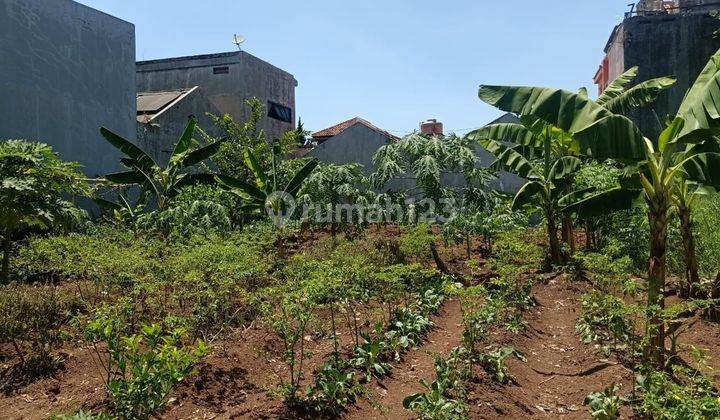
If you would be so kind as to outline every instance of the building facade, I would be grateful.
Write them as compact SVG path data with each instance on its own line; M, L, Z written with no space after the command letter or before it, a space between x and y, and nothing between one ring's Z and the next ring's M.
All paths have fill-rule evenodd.
M0 0L0 116L0 139L24 139L40 141L50 144L64 159L80 162L89 177L98 177L118 169L120 153L99 134L99 127L104 126L131 140L135 140L136 126L135 67L135 32L134 25L70 0Z
M197 94L202 95L209 107L197 100L197 108L188 108L186 113L194 115L200 119L207 112L218 114L230 114L238 123L247 120L250 111L245 101L256 96L265 106L265 116L260 123L260 128L264 130L269 138L278 138L286 132L295 128L295 90L297 83L293 75L243 51L223 53L173 58L138 62L136 67L137 75L137 91L145 94L155 92L166 92L199 87ZM182 115L180 120L185 121L189 115ZM212 129L202 124L203 129Z
M630 116L638 125L646 136L654 139L662 129L660 123L666 116L675 114L687 90L695 80L709 59L720 47L720 21L714 14L720 10L720 0L678 0L672 1L651 0L640 2L612 32L605 48L605 56L594 78L600 92L604 91L608 84L625 71L635 66L639 67L638 81L673 75L678 78L675 85L661 94L655 103L650 107L633 111Z

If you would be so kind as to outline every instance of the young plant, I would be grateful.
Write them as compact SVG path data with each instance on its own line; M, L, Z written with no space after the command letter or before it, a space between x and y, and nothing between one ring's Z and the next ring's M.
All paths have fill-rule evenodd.
M520 360L525 361L524 355L512 347L503 347L496 350L482 353L477 356L479 362L488 373L492 376L493 380L502 384L506 384L513 379L509 372L505 362L509 357L514 356Z
M597 420L614 420L619 418L621 406L627 401L624 397L617 395L621 385L613 384L602 391L590 393L585 399L584 404L589 406L592 419Z
M106 384L113 414L121 418L148 419L166 404L168 396L175 386L192 373L194 365L208 352L208 348L202 342L190 348L183 347L182 343L185 333L181 329L165 333L159 325L144 325L139 334L123 335L126 328L118 318L110 319L101 314L90 322L86 329L86 337L94 343L103 341L107 343L106 355L99 357L99 361L105 370L107 380Z

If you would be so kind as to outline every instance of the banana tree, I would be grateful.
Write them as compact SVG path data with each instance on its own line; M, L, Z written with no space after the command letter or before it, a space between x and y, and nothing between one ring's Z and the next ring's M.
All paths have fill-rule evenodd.
M277 216L283 212L288 204L286 200L290 198L294 199L301 186L318 165L318 161L314 159L309 161L297 171L293 175L286 185L280 187L278 174L280 149L275 145L271 165L271 169L268 173L262 168L254 154L249 150L244 151L244 160L247 167L254 176L254 185L239 179L225 175L215 175L219 183L232 193L240 197L244 203L240 209L242 213L248 216L260 216L266 210Z
M162 167L147 153L131 142L102 126L100 132L107 141L126 155L119 160L129 170L105 175L105 179L112 184L123 185L139 185L141 189L141 194L148 190L155 197L158 210L162 211L168 208L172 199L177 196L183 187L200 184L211 184L215 182L214 174L199 172L187 172L194 166L211 157L218 152L224 140L220 140L193 150L190 149L194 142L193 137L197 123L196 118L191 118L175 146L167 167Z
M549 247L550 263L561 264L565 261L559 240L556 220L560 213L558 202L566 192L572 176L582 162L577 157L566 155L569 151L565 135L557 128L531 117L522 117L522 124L496 124L487 126L469 133L468 138L478 141L480 145L495 156L496 160L491 167L496 170L504 169L528 180L514 197L512 209L517 210L526 204L534 201L540 205L545 216ZM541 163L536 165L530 159L529 153L534 153L534 150L541 150ZM512 147L503 143L513 143Z
M581 153L599 160L615 159L630 163L637 169L636 174L640 189L620 187L585 198L568 207L568 211L604 206L625 206L641 193L647 205L651 239L648 272L648 332L649 336L648 357L660 367L664 367L664 328L659 309L664 308L665 268L668 218L671 208L672 187L675 181L683 176L702 185L713 185L720 180L720 153L704 151L703 146L717 135L720 124L720 109L712 99L720 96L720 50L710 61L689 91L679 109L677 117L663 131L655 142L644 137L636 125L626 117L615 113L582 95L558 89L531 87L481 86L479 93L481 99L505 111L525 115L532 115L570 133L577 141Z

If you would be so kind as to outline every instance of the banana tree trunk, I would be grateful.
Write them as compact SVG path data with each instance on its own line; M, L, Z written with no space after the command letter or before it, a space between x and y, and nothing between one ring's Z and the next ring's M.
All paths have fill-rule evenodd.
M563 263L562 258L562 252L560 242L557 233L557 228L555 220L555 212L551 205L546 207L547 230L549 245L550 259L553 264L560 265Z
M685 269L686 279L680 290L680 297L687 298L694 296L700 281L698 271L698 263L696 253L694 236L692 232L692 222L689 209L685 206L678 206L678 213L681 224L681 230L683 245Z
M664 369L665 359L665 333L664 322L659 311L665 308L665 295L666 254L668 213L669 207L667 197L661 196L648 201L650 231L651 237L648 274L648 308L652 307L648 321L648 331L649 341L646 355L653 364L659 369Z
M564 216L562 219L562 241L568 245L570 249L572 255L575 251L575 242L574 237L572 220L570 217Z

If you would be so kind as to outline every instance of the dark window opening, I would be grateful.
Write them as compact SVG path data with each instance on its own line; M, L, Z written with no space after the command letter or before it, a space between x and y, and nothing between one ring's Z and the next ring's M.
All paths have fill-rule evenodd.
M221 67L214 67L213 69L213 73L216 74L228 74L229 72L229 67L225 66Z
M288 107L272 102L268 102L268 117L282 121L288 123L292 123L292 109Z

